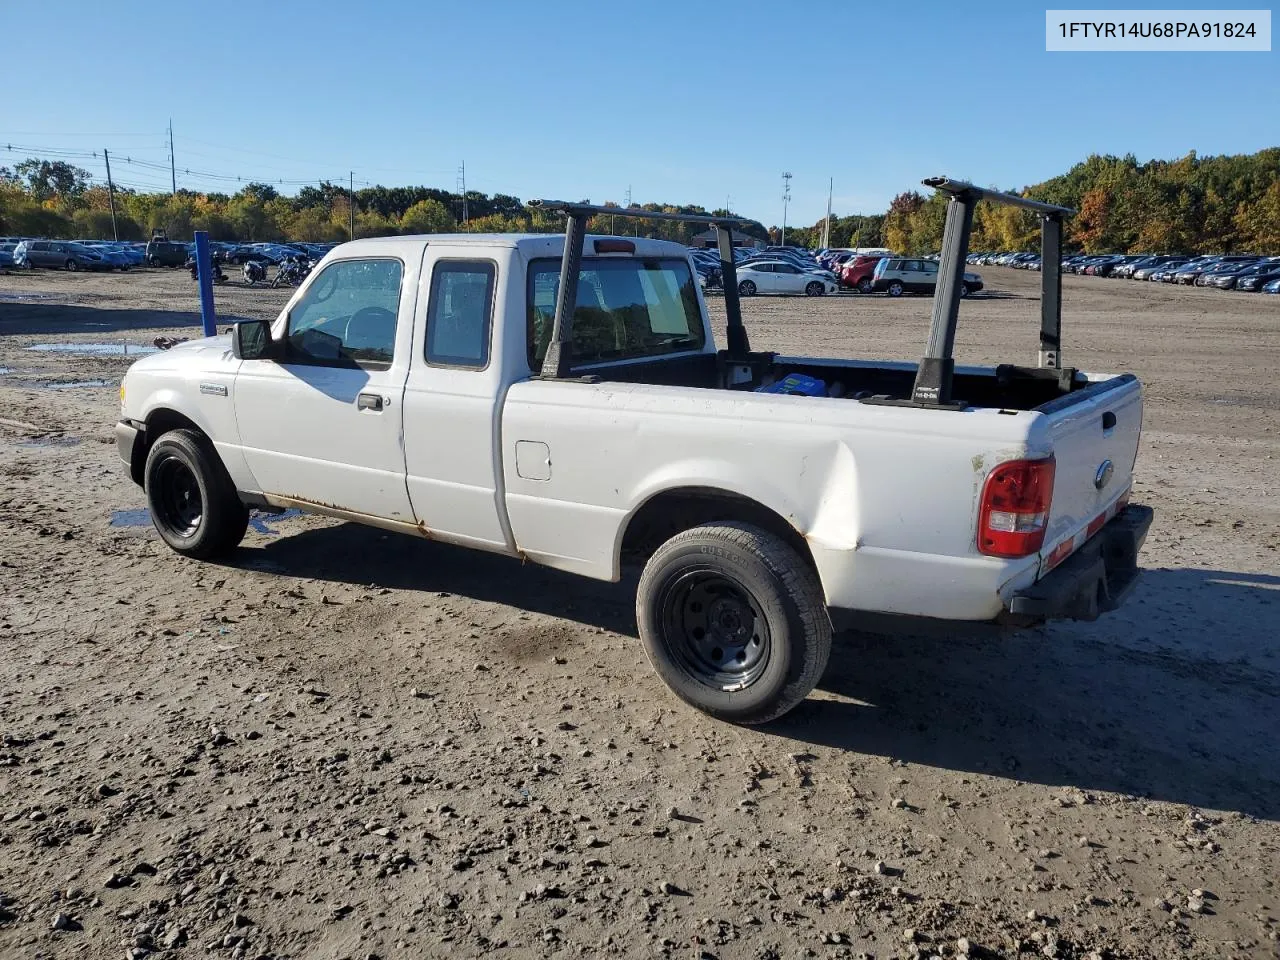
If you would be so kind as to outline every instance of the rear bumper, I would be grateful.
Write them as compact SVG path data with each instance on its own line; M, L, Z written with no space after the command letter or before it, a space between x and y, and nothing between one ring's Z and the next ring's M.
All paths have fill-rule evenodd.
M1063 563L1033 585L1012 595L1007 608L1011 614L1042 619L1094 620L1102 613L1119 608L1138 581L1137 555L1147 536L1154 514L1152 508L1130 504Z

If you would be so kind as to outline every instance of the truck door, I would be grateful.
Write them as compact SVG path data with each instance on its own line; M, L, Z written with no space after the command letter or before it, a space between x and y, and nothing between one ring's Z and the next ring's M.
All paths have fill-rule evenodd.
M404 428L408 488L414 514L428 536L484 549L504 551L513 547L506 526L499 465L499 412L505 390L502 358L494 355L494 327L501 322L506 301L499 285L499 264L468 247L431 244L423 268L411 365L404 398ZM524 330L524 316L508 318L508 329Z
M401 434L402 401L412 335L413 286L402 294L405 263L396 257L368 257L329 262L288 312L282 355L278 360L244 360L234 384L234 407L245 458L262 492L343 512L413 524L413 518L405 483L405 465Z

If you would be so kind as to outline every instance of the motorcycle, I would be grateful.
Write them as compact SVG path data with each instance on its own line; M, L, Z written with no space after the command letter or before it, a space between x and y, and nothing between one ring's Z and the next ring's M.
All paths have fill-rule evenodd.
M312 265L301 257L295 258L290 257L283 260L278 266L276 275L270 284L274 288L284 285L291 286L299 286L309 273Z
M225 282L228 279L221 266L222 260L220 255L214 254L211 258L211 264L214 282L219 283ZM198 280L199 274L197 261L193 255L188 260L185 266L189 269L191 277L193 281Z
M242 269L243 278L246 284L252 286L259 282L265 282L267 278L267 272L264 264L254 260L249 260L244 263Z

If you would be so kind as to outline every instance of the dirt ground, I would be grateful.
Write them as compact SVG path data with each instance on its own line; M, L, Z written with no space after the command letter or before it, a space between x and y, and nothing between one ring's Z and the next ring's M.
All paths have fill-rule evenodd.
M821 687L794 713L765 729L735 729L683 708L650 672L635 634L631 582L615 586L317 517L260 519L231 565L198 564L170 553L139 514L144 495L126 478L112 443L119 378L133 358L31 351L40 344L148 342L158 334L193 335L196 290L183 271L135 271L125 275L0 275L0 955L18 957L211 956L281 958L628 956L694 958L993 956L1204 958L1280 956L1280 416L1280 298L1079 277L1065 278L1065 361L1087 369L1136 372L1146 383L1146 418L1134 499L1156 507L1143 581L1125 608L1094 623L1066 623L1005 637L975 629L839 635ZM930 301L849 295L816 300L755 298L744 305L753 346L803 354L916 358L924 342ZM963 304L959 360L1035 362L1039 275L982 267L990 292ZM223 315L273 317L289 293L224 286L216 294Z

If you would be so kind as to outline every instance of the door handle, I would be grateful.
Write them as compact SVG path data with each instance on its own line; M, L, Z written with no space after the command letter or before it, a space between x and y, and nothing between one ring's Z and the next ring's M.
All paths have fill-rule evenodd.
M380 413L383 409L384 403L383 397L379 395L368 393L360 393L357 398L357 405L359 410L369 410Z

